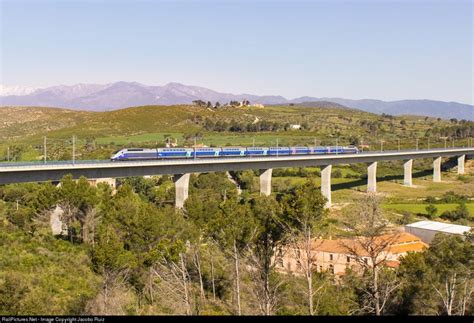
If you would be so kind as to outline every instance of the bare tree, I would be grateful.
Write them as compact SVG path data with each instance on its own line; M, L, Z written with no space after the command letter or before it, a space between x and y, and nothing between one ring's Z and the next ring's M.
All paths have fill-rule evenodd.
M466 311L471 303L472 303L473 298L472 296L474 292L474 286L473 281L469 279L465 279L462 290L461 299L460 297L459 314L465 316L466 315Z
M159 282L156 286L157 291L159 291L162 296L161 300L164 305L177 310L182 311L187 315L193 315L191 299L192 299L191 292L191 288L189 280L189 274L186 268L185 261L185 255L180 252L178 263L164 259L153 266L152 271L157 278L159 278Z
M92 300L88 302L85 310L87 314L96 315L126 315L126 307L132 302L133 294L128 286L126 282L129 272L125 269L120 271L104 270L102 287L98 295Z
M289 247L287 251L291 251L291 256L297 261L298 269L306 278L308 306L309 315L315 315L314 304L314 297L322 288L314 290L313 281L313 274L316 270L315 265L316 260L315 245L319 241L314 239L314 236L322 233L325 223L324 218L327 213L325 209L326 199L321 193L320 187L313 178L310 178L307 183L291 191L284 200L283 204L285 209L285 213L289 220L291 233L289 236Z
M198 273L199 283L200 289L200 293L201 301L203 301L205 300L205 296L203 280L202 273L201 265L200 252L198 247L196 247L194 251L193 249L193 263Z
M380 278L380 273L387 261L388 252L389 246L393 244L398 238L400 234L394 233L388 234L390 226L388 221L383 214L380 205L380 199L374 194L368 194L363 198L355 209L345 218L343 223L346 230L351 234L352 239L341 242L356 262L363 270L365 274L362 278L366 280L366 288L364 292L367 297L364 306L367 311L374 312L377 316L381 315L388 300L391 295L399 286L398 282L395 279L394 275L390 275L392 279L381 283Z
M437 287L434 283L432 285L434 289L441 299L446 313L448 316L452 315L454 301L455 297L457 281L456 282L457 277L457 273L453 273L452 275L445 277L444 291L443 289Z
M271 279L275 267L275 263L270 255L266 261L254 254L250 254L249 257L250 261L249 261L251 268L249 268L250 276L254 287L253 291L257 299L260 312L265 315L272 315L277 307L278 305L278 300L279 290L283 283L282 281L274 281Z
M82 229L81 233L83 242L89 244L94 245L96 229L100 220L101 216L97 216L97 210L94 208L89 208L85 213L83 220Z
M442 302L442 307L446 315L450 316L453 315L465 315L466 311L472 300L472 295L474 292L474 286L472 278L468 274L461 272L454 271L445 275L443 284L430 283L432 287ZM472 269L470 274L472 275Z
M214 223L213 230L214 242L220 248L223 253L231 259L234 273L234 287L235 311L238 315L242 315L241 292L241 288L240 284L241 278L241 261L245 258L249 251L249 245L256 235L256 227L250 214L248 206L244 205L240 205L238 199L229 199L220 206L219 220Z
M211 279L213 295L213 300L216 301L216 296L215 279L214 260L214 258L212 250L209 247L208 252L210 261L211 273Z
M277 275L275 275L276 259L275 255L277 251L288 243L291 233L291 229L284 216L283 211L281 206L274 197L261 196L254 199L254 203L252 207L254 216L259 228L255 238L248 258L254 287L254 293L256 294L261 313L265 315L272 315L277 308L279 299L279 290L283 282L277 280Z
M307 229L303 239L297 239L293 241L287 251L297 262L299 266L299 270L304 276L306 280L306 285L307 287L306 294L308 301L308 307L309 315L315 315L319 306L319 298L317 298L317 305L314 304L315 296L320 294L325 286L324 282L315 289L313 281L314 273L317 269L315 265L317 256L316 252L314 251L318 241L313 238L310 230ZM283 257L284 251L277 256Z
M73 242L74 234L78 232L75 232L75 226L77 229L77 223L79 222L80 216L80 210L75 206L71 203L67 202L62 202L64 203L60 203L60 206L63 211L62 215L60 217L64 227L66 228L70 242Z

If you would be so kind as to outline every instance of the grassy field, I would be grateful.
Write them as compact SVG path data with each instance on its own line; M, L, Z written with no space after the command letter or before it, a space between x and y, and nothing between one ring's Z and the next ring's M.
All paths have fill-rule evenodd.
M429 139L425 135L434 128L449 126L449 121L415 116L386 117L357 110L337 107L319 107L316 103L314 107L288 106L270 106L263 108L225 108L214 111L209 109L186 105L176 106L145 106L105 112L91 112L35 107L2 108L2 121L0 125L0 160L7 160L8 149L13 160L33 161L42 159L43 143L43 136L47 136L48 160L62 160L71 158L72 146L72 136L76 137L76 159L108 159L114 150L129 147L149 147L164 146L167 134L181 146L191 147L194 143L193 137L198 134L197 144L213 146L275 146L296 145L348 145L354 137L370 147L363 150L398 149L398 139L401 149L415 148L415 137L419 138L419 148L434 147L444 147L444 141L434 138ZM241 132L219 132L207 130L205 125L208 120L217 123L240 123L246 125L265 122L279 125L279 131ZM307 130L283 130L282 124L307 124ZM460 141L455 146L467 146L467 140ZM377 124L370 128L367 123ZM419 169L426 169L426 165L422 165ZM414 169L418 168L415 162Z
M410 212L414 214L418 214L427 215L426 208L427 204L383 204L383 208L389 210L394 210L400 212L406 211ZM438 211L438 215L446 211L451 211L457 208L459 204L434 204ZM466 206L470 214L470 215L474 215L474 203L467 203Z
M392 175L387 178L378 176L377 181L377 194L383 198L383 205L384 209L398 213L403 211L407 211L413 214L426 215L426 206L425 199L430 196L435 197L440 197L449 192L453 192L457 194L466 196L472 200L474 199L474 160L466 161L466 174L461 177L457 174L455 168L449 170L442 173L442 183L433 183L432 176L430 170L426 176L413 179L413 187L407 187L403 186L403 174L401 164L399 168L399 176L394 180ZM333 167L333 172L338 168L344 177L331 179L332 201L335 206L331 211L332 216L337 217L340 212L351 212L351 205L364 196L367 188L367 180L364 178L360 179L354 178L345 178L345 174L358 174L348 166L343 166L339 167ZM285 190L290 186L303 184L307 179L306 177L290 176L279 177L275 176L272 179L272 189L276 192ZM434 204L438 209L438 215L447 210L454 210L459 204ZM466 205L471 215L474 215L474 202L470 202ZM308 168L308 172L315 172L318 168ZM320 185L321 178L315 177L317 184ZM258 188L258 179L254 186Z
M285 106L258 108L224 108L216 111L192 106L151 106L137 107L105 112L91 112L46 108L2 108L2 123L0 123L0 144L25 143L36 145L41 144L43 136L56 139L68 139L75 135L79 141L94 138L98 144L115 143L136 143L164 141L163 134L172 133L178 140L187 135L198 132L202 134L202 142L208 145L250 145L255 138L256 145L275 145L277 137L281 144L314 144L314 140L328 144L335 144L337 137L340 144L347 144L350 136L357 136L365 143L370 144L373 150L381 148L380 140L385 140L384 149L397 148L399 139L402 148L415 147L415 137L419 137L419 148L426 148L429 140L423 135L434 127L441 127L450 125L449 121L415 116L405 116L389 118L353 109L334 108ZM281 131L268 133L243 133L209 132L204 129L204 123L207 118L217 122L237 122L248 123L263 122L299 124L308 123L308 130ZM430 147L444 147L444 141L432 137ZM370 130L363 122L377 122L377 128ZM468 141L455 143L464 146Z
M183 133L169 132L163 132L161 133L150 133L134 135L126 136L118 136L100 137L95 139L96 144L114 144L121 145L134 144L138 144L144 142L162 142L165 140L165 136L178 139L178 143L182 141Z
M474 161L466 161L466 173L462 178L462 182L454 167L448 171L442 172L442 182L436 183L432 181L432 175L430 170L426 172L428 175L413 179L413 186L409 187L403 186L403 171L401 166L398 171L398 176L377 177L377 192L381 195L388 201L395 204L412 203L417 203L422 201L429 196L440 196L451 191L457 194L470 196L474 198ZM359 174L347 166L333 167L333 173L338 169L341 171L343 178L331 178L332 197L335 202L348 202L358 198L367 188L367 179L363 178L345 178L346 174ZM302 183L307 180L305 177L279 177L273 176L272 183L275 188L281 187L281 183L298 184ZM307 168L309 172L317 171L317 168ZM320 177L315 177L316 182L320 185Z

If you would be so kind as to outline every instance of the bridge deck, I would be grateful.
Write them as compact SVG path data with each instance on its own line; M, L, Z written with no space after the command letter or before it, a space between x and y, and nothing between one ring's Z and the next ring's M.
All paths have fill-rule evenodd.
M466 155L474 155L474 148L449 148L447 149L413 150L374 152L362 152L358 154L337 154L282 156L250 157L227 157L188 159L129 161L106 161L102 160L90 161L76 161L74 165L71 161L40 163L42 162L24 163L0 163L0 184L19 182L58 180L66 174L72 174L74 178L85 176L89 178L121 177L150 175L194 173L251 169L265 169L287 167L301 167L359 163L369 163L377 161L417 159L426 158L448 157Z

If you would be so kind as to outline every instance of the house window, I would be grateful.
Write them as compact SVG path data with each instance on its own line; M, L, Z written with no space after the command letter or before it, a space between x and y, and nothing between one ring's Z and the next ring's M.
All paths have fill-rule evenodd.
M334 260L333 259L333 254L330 254L329 257L330 261Z
M331 263L331 265L329 265L329 272L332 274L334 274L334 267Z
M348 255L346 258L347 263L350 263L350 258Z

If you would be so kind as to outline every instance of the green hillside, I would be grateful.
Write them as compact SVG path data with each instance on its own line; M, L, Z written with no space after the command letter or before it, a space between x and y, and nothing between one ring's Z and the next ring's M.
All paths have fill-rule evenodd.
M396 117L384 115L382 116L337 106L328 108L327 103L321 107L293 106L273 106L262 108L237 108L229 107L216 110L193 106L152 106L136 107L106 112L89 112L37 107L25 108L2 108L2 121L0 125L0 154L6 155L6 146L23 145L37 147L42 146L43 136L47 136L50 143L67 146L72 136L76 135L79 146L89 143L95 149L102 148L108 151L127 146L163 146L167 136L178 142L180 146L193 144L193 138L197 135L197 142L207 145L259 145L275 145L278 137L279 145L310 145L314 144L335 145L336 141L340 144L369 144L365 149L381 149L380 140L384 141L384 149L397 149L399 138L401 148L414 148L418 136L420 148L426 148L428 144L439 147L444 146L444 141L440 140L435 130L444 129L452 126L451 122L433 118L413 116ZM290 125L299 124L303 128L299 130L290 129ZM34 158L35 153L25 154L22 159ZM458 140L457 145L467 144L467 140Z

